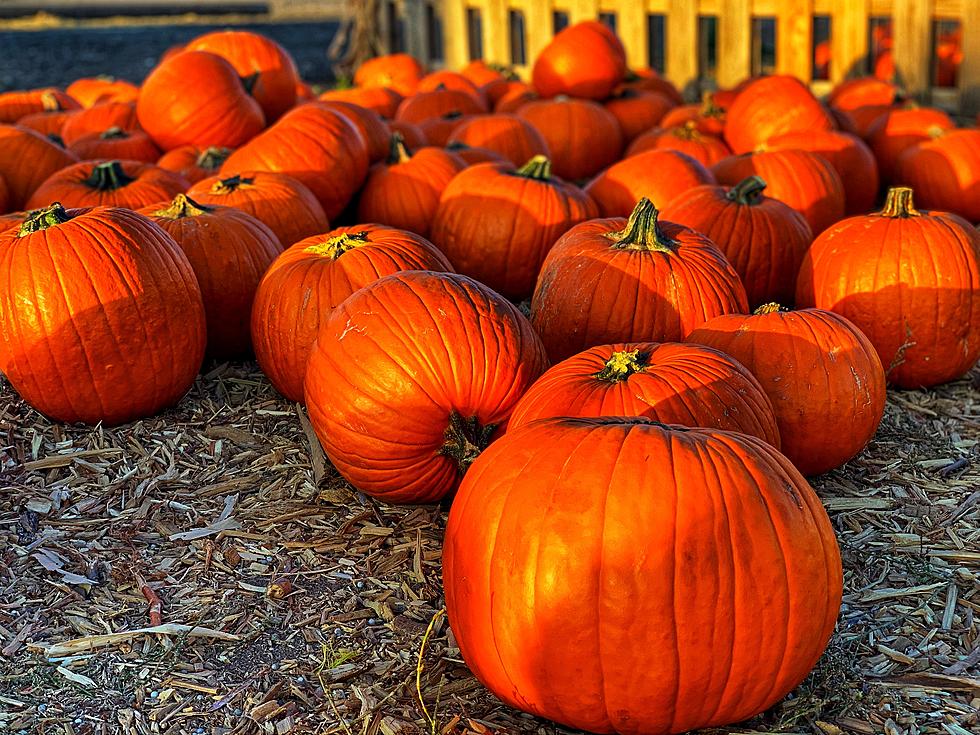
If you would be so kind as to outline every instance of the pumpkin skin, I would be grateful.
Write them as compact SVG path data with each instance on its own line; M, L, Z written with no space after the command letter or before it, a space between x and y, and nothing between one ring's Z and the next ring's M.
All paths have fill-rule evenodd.
M274 233L281 244L286 247L313 235L325 232L329 229L329 221L321 206L310 190L298 180L285 174L270 172L246 172L232 176L216 176L201 180L188 189L187 195L200 204L237 208L251 215L265 224Z
M815 236L843 218L845 211L845 196L842 180L833 167L823 156L806 151L790 149L786 150L742 154L724 159L713 166L711 170L720 184L732 186L751 176L758 176L767 182L769 196L780 200L797 210L806 218Z
M955 215L915 210L910 188L897 187L890 190L884 208L878 213L847 219L817 237L803 261L797 284L797 304L831 310L846 317L860 328L875 347L890 383L902 388L920 388L947 382L965 374L980 356L980 237L973 227Z
M663 218L684 225L707 236L725 255L739 275L745 287L749 304L755 306L772 301L791 303L795 297L796 278L805 253L813 239L812 229L802 215L781 201L763 195L767 183L759 177L750 177L734 187L708 186L697 187L671 202L663 211Z
M53 88L40 89L21 91L13 91L0 93L0 124L11 124L30 114L81 109L80 105L63 91Z
M54 135L60 137L65 123L72 117L78 113L77 109L76 110L58 111L35 113L24 116L17 121L17 126L32 129L46 136Z
M9 198L9 209L22 209L35 190L50 176L77 161L76 156L35 131L14 126L0 125L0 174L7 186Z
M520 166L536 155L550 156L550 152L546 141L538 129L527 121L515 115L505 114L495 114L472 117L456 127L447 140L447 144L460 143L475 147L481 147L497 152L516 166Z
M706 167L710 167L719 161L731 155L731 151L721 138L699 132L696 122L689 121L682 126L666 129L652 129L638 136L628 148L625 155L629 157L648 150L662 149L673 150L686 154Z
M317 103L323 108L337 110L357 127L367 145L369 162L374 163L384 159L388 154L389 150L390 132L388 127L378 114L373 111L348 102L330 101Z
M683 105L685 100L674 84L660 76L654 69L639 69L635 68L627 71L627 77L621 88L643 91L655 92L664 96L670 100L676 105Z
M135 102L104 102L76 113L66 120L62 128L61 135L65 142L69 146L82 137L95 133L99 133L112 128L117 128L127 131L132 131L141 129L137 118Z
M138 161L114 161L97 160L80 162L57 172L47 179L31 196L26 205L27 209L36 209L58 202L70 207L110 206L137 209L172 197L188 188L189 183L177 174L147 163Z
M758 437L779 449L780 439L772 404L754 376L742 365L720 351L698 345L647 342L596 346L577 354L551 367L528 389L515 408L508 425L509 432L538 419L561 417L640 416L663 423L738 432Z
M669 202L694 187L716 183L714 175L700 163L686 154L676 151L663 149L643 152L614 164L597 176L585 186L585 190L598 204L601 215L605 217L628 216L641 196L664 202Z
M914 107L902 109L894 109L879 116L869 128L867 139L877 161L882 182L886 184L896 183L897 165L902 154L911 147L928 140L941 132L955 129L955 124L946 113L939 109Z
M411 154L399 136L393 136L389 159L373 167L361 192L357 210L358 221L380 223L428 237L443 192L455 176L466 167L466 163L452 153L435 147L424 147Z
M111 128L101 133L94 133L81 137L67 147L81 160L110 159L121 159L139 161L147 163L155 163L160 157L161 153L146 134L141 131L126 132L118 128Z
M598 216L598 210L589 196L576 187L552 175L547 157L535 157L518 170L509 164L480 164L469 168L453 178L443 193L433 220L432 240L448 258L456 270L478 280L511 300L522 300L533 292L538 273L548 251L558 238L575 225Z
M139 94L139 87L128 81L108 76L98 76L100 77L81 78L69 84L65 91L84 108L90 108L100 103L107 102L135 102Z
M747 297L738 276L721 251L708 238L683 226L658 220L658 211L648 199L638 202L628 221L622 218L592 220L574 227L559 239L546 257L531 302L531 320L553 363L595 345L642 341L679 342L704 321L721 314L748 311Z
M285 173L296 178L311 190L322 206L327 217L333 219L339 215L366 178L369 163L367 143L355 125L338 111L321 106L317 103L307 103L287 113L274 125L228 157L221 169L222 175L234 175L242 171L273 171Z
M660 93L626 88L604 102L604 108L615 117L620 127L624 142L629 143L642 133L656 126L668 111L676 105L673 101Z
M444 117L451 114L468 115L482 114L486 111L484 107L468 93L457 90L441 88L418 93L404 99L398 107L395 117L397 121L418 124L426 121Z
M305 395L312 425L328 457L341 474L359 490L389 502L424 503L437 501L455 490L474 456L499 434L519 397L547 366L544 349L527 320L515 306L481 284L461 275L420 271L392 274L358 291L336 308L320 331L307 367Z
M897 178L905 185L912 187L920 204L926 208L952 212L972 222L980 222L980 131L972 128L947 132L906 150L899 159Z
M494 112L499 114L508 113L514 113L524 105L541 97L530 87L524 83L519 81L513 82L508 82L508 87L497 99L494 105Z
M429 119L419 123L417 127L424 137L424 145L439 147L446 147L449 143L454 132L464 123L471 120L474 116L450 113L441 117Z
M388 127L392 135L397 134L401 135L407 147L411 150L424 147L428 144L426 137L422 131L417 125L393 120L388 122Z
M479 86L463 75L449 70L441 70L435 72L431 72L421 79L417 88L416 94L442 89L454 90L465 93L479 104L479 113L489 113L489 104L486 96Z
M703 134L719 137L724 134L725 110L717 104L714 94L704 94L703 103L697 104L679 105L666 112L659 122L660 128L683 127L689 122L693 122L697 130Z
M231 152L228 148L209 147L202 149L196 146L182 146L161 156L156 162L159 167L179 174L192 184L209 177L215 176Z
M618 160L623 149L623 136L617 118L599 104L590 100L582 100L561 97L551 100L542 100L529 103L520 108L516 114L533 125L541 134L547 144L554 173L561 178L576 181L592 177L602 169Z
M539 95L546 98L562 95L603 101L623 80L626 73L625 51L621 43L610 30L597 21L585 21L567 27L554 36L536 58L532 68L532 85Z
M468 166L475 165L481 163L503 163L507 161L498 153L484 148L472 147L462 143L454 143L446 146L446 150L454 154L463 161Z
M394 90L405 98L415 92L419 82L424 74L424 70L419 62L409 55L404 53L397 53L375 57L362 63L355 73L354 78L355 85L359 87L386 87Z
M232 65L220 56L203 51L184 51L160 63L144 81L137 104L137 114L140 125L161 149L166 151L185 145L211 146L235 148L244 144L260 133L265 126L265 118L259 103L248 94L242 81Z
M477 59L471 61L459 71L462 75L479 87L498 81L506 81L513 77L512 71L501 66L488 64L482 59Z
M413 233L379 225L369 224L341 228L297 242L276 259L259 284L252 310L251 324L253 345L259 365L277 390L290 401L304 403L304 383L307 362L321 325L335 308L353 293L385 276L399 272L418 270L452 272L451 264L429 241Z
M205 34L189 42L185 48L189 51L204 51L220 56L229 62L238 74L249 86L249 92L262 109L266 121L272 123L296 104L296 85L300 81L298 72L291 56L284 48L271 39L253 32L237 30L225 30Z
M0 215L7 213L10 209L10 192L2 176L0 176Z
M328 90L319 95L319 101L338 101L351 103L367 109L372 110L388 120L394 118L399 105L403 99L402 95L392 89L382 87L360 88L353 88Z
M8 229L0 239L0 369L25 401L57 421L114 425L149 416L176 403L192 385L204 357L205 323L200 288L188 261L169 235L141 215L118 207L67 211L56 205L33 214L21 228Z
M724 315L708 321L690 334L687 341L713 347L733 357L755 375L772 402L782 441L781 450L804 475L817 475L838 467L861 452L874 435L883 415L885 404L885 375L880 361L872 345L856 326L840 315L820 309L786 310L773 303L760 307L751 315Z
M843 117L853 132L861 137L866 139L870 127L880 115L890 110L897 100L898 90L894 84L871 77L846 80L835 87L828 96L827 101L831 109Z
M757 78L744 87L727 110L725 125L725 139L735 153L744 153L754 151L772 137L790 132L834 129L835 125L832 117L803 83L794 77L782 75Z
M819 658L834 628L841 602L842 568L833 528L815 492L784 456L760 439L736 433L663 426L644 418L550 418L508 433L473 463L450 510L443 553L443 574L449 622L464 660L480 681L509 705L588 732L661 735L739 722L772 706L802 681Z

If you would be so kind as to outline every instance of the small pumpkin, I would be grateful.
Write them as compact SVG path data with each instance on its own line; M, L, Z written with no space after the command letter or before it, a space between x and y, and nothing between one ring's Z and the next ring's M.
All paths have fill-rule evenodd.
M322 101L315 103L326 109L332 109L341 113L357 127L367 145L369 162L374 163L384 159L389 151L390 130L377 112L352 103L340 101Z
M920 204L929 209L952 212L974 223L980 222L980 129L962 129L945 132L906 150L898 160L897 179L914 189Z
M41 89L0 92L0 124L12 124L31 114L46 112L54 112L80 109L80 105L66 93L56 88L45 88Z
M36 209L58 202L70 207L110 206L137 209L173 196L186 190L190 184L179 175L145 162L126 160L97 160L93 161L82 161L58 171L42 183L25 204L28 209Z
M621 129L624 142L629 143L642 133L657 126L663 118L676 104L662 93L629 88L625 88L604 102L604 108L615 117Z
M331 89L320 94L319 99L323 101L341 101L355 104L367 109L372 110L388 120L394 118L399 105L404 98L395 90L383 87L353 87L345 89Z
M147 163L155 163L161 156L160 151L145 133L141 131L128 132L118 128L110 128L100 133L93 133L77 139L68 148L81 160L110 159L119 159L139 161Z
M79 112L78 110L68 110L64 111L56 111L35 113L24 116L17 121L17 126L34 130L46 136L55 135L61 137L64 126L68 120Z
M943 132L955 129L955 124L948 114L936 108L910 106L890 110L882 114L868 127L867 139L877 161L882 182L888 184L899 183L896 179L898 161L903 153L910 148L928 140Z
M693 122L696 130L703 134L720 137L724 134L725 110L717 104L714 94L707 93L700 104L693 104L679 105L666 112L659 122L661 128L683 127L689 122Z
M361 64L356 71L354 77L355 86L368 88L381 87L393 89L403 96L409 96L415 92L419 82L424 75L424 71L420 63L407 53L394 53L369 59Z
M648 68L634 68L627 70L626 76L622 85L624 88L645 91L655 92L664 96L670 100L676 105L684 105L684 98L674 84L661 76L655 70Z
M203 179L216 175L227 158L231 153L231 149L210 146L205 148L191 145L177 148L162 155L157 161L157 166L179 174L192 184Z
M626 151L626 158L648 150L660 149L673 150L686 154L706 167L710 167L719 161L731 155L731 151L722 139L699 131L695 121L689 121L681 126L664 129L655 128L640 135L635 139Z
M452 112L437 118L433 118L420 122L417 127L422 134L425 141L423 145L438 147L446 147L449 143L454 132L466 122L474 118L470 115L466 115L456 112Z
M622 44L612 31L598 21L584 21L572 25L557 33L537 56L532 67L532 85L539 95L547 98L562 95L598 100L606 99L626 76L626 55Z
M424 147L428 144L426 136L418 126L414 124L392 120L388 122L388 127L392 135L397 134L401 135L407 147L411 150L418 148Z
M139 94L139 87L131 82L110 76L100 76L79 79L69 84L65 91L84 108L89 108L97 104L105 102L135 102Z
M828 96L827 101L831 109L843 116L854 133L863 138L867 136L870 127L880 115L890 110L899 98L898 89L894 84L871 77L863 77L846 80L837 85Z
M462 74L448 70L439 70L428 74L420 80L416 91L416 95L440 89L459 91L469 96L478 104L480 113L486 113L490 110L486 95L479 86Z
M139 130L140 126L138 121L135 102L118 102L112 101L97 104L89 108L77 112L65 121L60 134L69 146L82 137L114 128L118 128L125 131L132 131Z
M447 140L447 144L458 143L489 149L499 153L516 166L522 165L535 155L549 156L550 152L546 140L535 126L518 116L509 114L492 114L472 117L455 128Z
M9 199L8 206L12 209L23 209L33 193L46 179L62 169L76 162L76 156L35 131L14 126L0 125L0 176L6 183Z
M397 121L417 124L451 115L457 116L482 114L487 111L472 95L459 90L443 88L437 88L430 91L418 93L404 99L399 105L394 117Z
M753 151L773 137L790 132L818 130L832 130L835 126L831 115L812 94L807 86L794 77L786 75L773 75L755 79L742 89L727 110L725 124L725 139L735 153L744 153Z

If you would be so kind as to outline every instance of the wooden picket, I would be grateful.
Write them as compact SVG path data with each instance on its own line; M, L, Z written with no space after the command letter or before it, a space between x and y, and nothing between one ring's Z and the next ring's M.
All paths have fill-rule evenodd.
M401 17L405 49L432 63L458 69L470 60L470 21L479 14L483 59L512 66L522 75L528 72L527 64L512 64L512 11L523 15L525 60L532 59L553 35L555 13L563 13L570 23L612 14L631 66L647 66L651 44L649 16L662 16L665 30L664 75L692 97L709 85L729 86L752 73L753 19L772 19L776 25L775 72L790 73L812 84L817 92L868 69L871 19L892 18L893 30L893 54L899 78L908 94L921 100L970 114L980 111L980 0L390 0L393 17ZM955 88L931 87L935 20L952 20L960 22L964 58ZM828 80L812 80L814 17L829 17L831 60ZM716 72L711 82L700 77L700 60L704 51L699 43L701 22L713 18L716 31ZM440 17L443 59L431 59L431 14Z

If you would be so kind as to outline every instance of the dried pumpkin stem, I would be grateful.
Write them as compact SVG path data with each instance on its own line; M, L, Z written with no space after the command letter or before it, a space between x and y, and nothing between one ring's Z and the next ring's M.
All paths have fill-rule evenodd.
M551 177L551 162L545 155L535 155L521 167L517 169L516 174L523 177L541 181L548 181Z
M205 148L198 157L195 164L206 171L215 171L221 166L231 153L230 149L222 147L212 147Z
M777 302L769 302L757 307L753 312L754 315L761 315L791 311L791 309L783 306Z
M22 237L52 227L65 223L71 220L70 216L58 201L47 207L29 212L18 232L18 236Z
M92 188L102 191L109 191L119 189L131 183L136 180L126 174L119 161L115 160L98 164L94 167L90 176L84 183Z
M100 134L100 139L106 140L113 139L121 139L129 137L129 134L121 128L117 126L114 126L109 128Z
M613 241L613 247L618 249L639 250L672 253L676 251L678 243L665 235L662 230L658 221L659 211L648 198L644 197L637 204L632 212L624 229L620 231L609 233L605 236Z
M322 242L307 246L304 251L335 259L340 258L343 254L369 241L369 233L365 231L343 233L333 237L328 238Z
M388 165L394 165L407 162L411 159L411 154L406 145L403 135L397 132L391 136L389 156L387 161Z
M766 181L760 177L754 175L744 179L737 184L726 194L726 198L741 205L755 205L759 203L763 192L767 186Z
M245 177L240 175L236 175L228 178L221 179L213 184L209 193L216 194L229 194L235 192L240 186L253 184L254 178Z
M649 364L650 353L637 350L630 351L618 351L613 353L600 371L594 374L595 379L610 382L619 382L627 380L631 375L644 370Z
M471 464L488 445L498 424L481 424L477 416L465 418L454 410L449 417L449 423L444 434L445 441L438 453L448 457L455 461L460 475L465 474Z
M676 137L685 140L694 141L699 139L702 137L696 122L692 120L688 120L681 126L674 128L673 133Z
M170 219L177 219L200 216L209 212L213 211L213 207L208 206L197 203L185 194L179 193L175 197L169 207L153 212L154 216Z
M894 218L905 217L916 217L921 214L915 209L913 199L913 190L909 187L892 187L888 191L883 209L878 214L881 216Z

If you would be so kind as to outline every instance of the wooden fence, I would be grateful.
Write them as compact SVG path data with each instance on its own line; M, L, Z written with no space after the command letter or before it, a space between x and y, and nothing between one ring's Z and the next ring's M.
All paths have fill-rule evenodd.
M705 88L731 86L748 75L762 71L792 74L811 83L818 93L844 78L866 73L873 62L873 31L890 21L893 57L898 78L907 92L921 100L971 114L980 110L980 0L390 0L383 5L382 29L387 40L435 65L458 68L473 58L514 66L520 73L562 25L598 17L614 27L625 45L630 66L654 66L692 98ZM953 87L933 86L937 30L957 27L963 58ZM830 60L825 79L815 79L814 49L821 40Z

